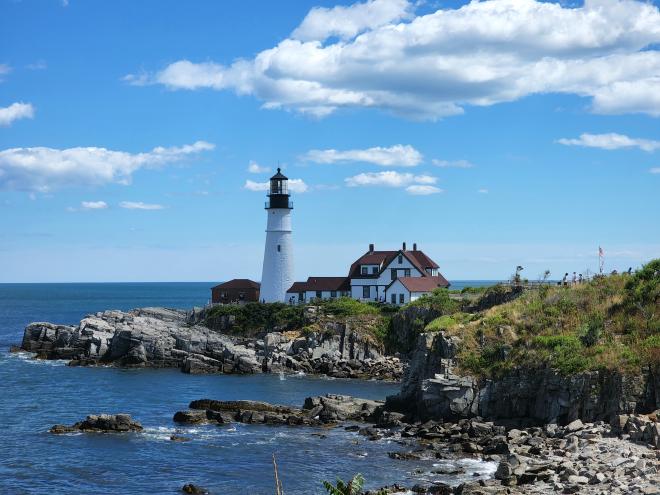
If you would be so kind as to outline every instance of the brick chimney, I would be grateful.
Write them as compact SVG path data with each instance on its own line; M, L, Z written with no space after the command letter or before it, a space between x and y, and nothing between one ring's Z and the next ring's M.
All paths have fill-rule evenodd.
M417 244L415 243L413 243L413 251L417 251Z
M405 251L406 251L406 242L403 242L402 246L402 250Z
M374 249L375 247L373 243L369 244L369 252L372 253L374 252Z

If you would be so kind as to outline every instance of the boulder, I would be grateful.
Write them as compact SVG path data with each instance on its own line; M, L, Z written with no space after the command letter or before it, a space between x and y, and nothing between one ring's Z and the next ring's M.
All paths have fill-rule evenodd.
M49 432L57 434L75 432L101 432L105 433L114 432L138 432L143 430L142 425L138 422L133 420L129 414L118 414L114 415L102 414L100 415L89 415L85 420L78 422L71 426L59 425L54 425Z

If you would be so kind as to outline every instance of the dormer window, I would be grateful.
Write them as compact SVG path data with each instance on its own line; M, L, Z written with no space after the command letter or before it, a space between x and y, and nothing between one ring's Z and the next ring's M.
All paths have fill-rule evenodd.
M364 275L368 275L368 267L366 266L362 266L361 269L361 274Z
M378 272L378 267L374 266L372 268L372 274L377 274Z

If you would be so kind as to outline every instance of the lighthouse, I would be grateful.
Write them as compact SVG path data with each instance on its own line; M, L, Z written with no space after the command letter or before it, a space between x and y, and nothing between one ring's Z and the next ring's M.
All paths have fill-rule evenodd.
M291 214L294 205L289 201L288 184L288 178L282 174L278 167L276 174L270 178L270 184L268 198L265 207L267 214L267 222L266 237L260 293L260 300L267 302L286 302L286 292L293 283L293 264Z

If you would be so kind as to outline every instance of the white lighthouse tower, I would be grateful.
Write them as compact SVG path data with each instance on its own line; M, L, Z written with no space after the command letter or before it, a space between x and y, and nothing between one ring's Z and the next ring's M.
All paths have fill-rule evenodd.
M267 230L260 293L260 300L267 302L286 302L286 292L293 283L293 263L291 217L292 204L289 200L288 187L288 178L282 174L278 168L276 173L270 180L269 198L265 206L267 213Z

